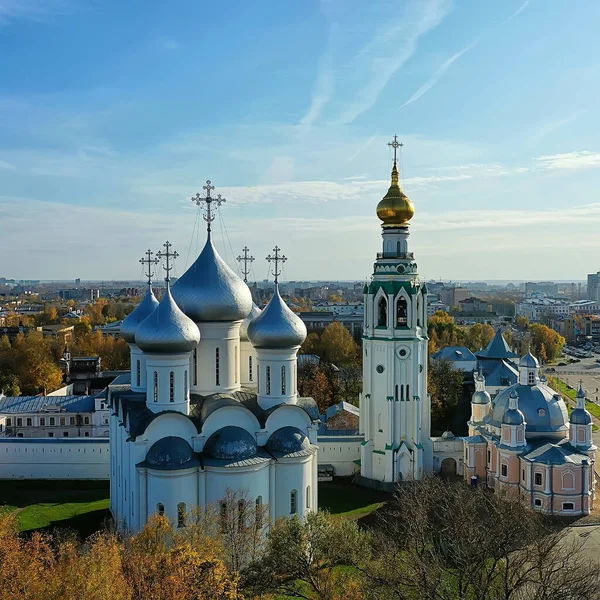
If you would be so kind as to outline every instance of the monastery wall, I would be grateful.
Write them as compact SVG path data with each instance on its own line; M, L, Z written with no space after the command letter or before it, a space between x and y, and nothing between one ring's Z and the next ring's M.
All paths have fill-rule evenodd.
M109 438L0 438L0 480L19 479L89 479L98 480L109 479Z
M334 468L334 476L350 476L360 471L360 465L355 461L359 461L361 444L364 440L364 435L358 435L342 436L338 435L318 435L318 463L332 465Z

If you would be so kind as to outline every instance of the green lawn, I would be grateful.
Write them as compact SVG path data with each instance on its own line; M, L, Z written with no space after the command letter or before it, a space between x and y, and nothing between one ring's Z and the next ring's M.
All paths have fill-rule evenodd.
M576 400L577 389L571 388L562 380L556 377L550 377L549 382L550 386L558 391L569 400L574 403ZM593 402L587 401L586 400L585 407L595 418L600 419L600 407ZM569 414L574 409L573 405L568 403ZM598 428L594 423L593 430L597 432Z
M56 526L74 529L84 537L98 530L105 519L109 518L109 489L108 482L89 481L3 481L0 485L0 509L16 513L17 522L21 531L40 529L50 529Z
M361 518L369 515L381 507L391 498L391 494L377 491L361 487L344 480L337 480L330 482L323 482L319 483L319 508L328 511L333 515L337 515L352 518Z

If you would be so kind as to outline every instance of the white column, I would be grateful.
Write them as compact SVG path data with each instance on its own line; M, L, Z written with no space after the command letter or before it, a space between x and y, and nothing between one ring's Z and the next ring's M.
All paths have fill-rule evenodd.
M140 531L145 525L148 519L147 504L147 473L146 469L140 469L138 472L138 497L139 499L137 509L137 530Z

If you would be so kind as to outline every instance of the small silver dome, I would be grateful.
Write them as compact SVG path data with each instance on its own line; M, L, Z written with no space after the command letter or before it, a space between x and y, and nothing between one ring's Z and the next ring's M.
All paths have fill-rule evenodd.
M120 328L120 336L128 343L135 343L135 333L139 325L143 321L155 310L159 303L154 295L151 287L150 286L141 302L137 306L122 322Z
M252 344L258 348L291 348L299 346L303 343L307 335L306 327L301 319L291 311L279 294L278 286L275 286L275 293L262 313L249 324L247 334Z
M575 408L572 412L570 416L570 423L574 425L588 425L593 422L590 413L585 409L579 408Z
M518 409L508 409L504 414L502 422L503 424L512 425L522 425L524 422L524 416L522 412Z
M471 401L472 404L487 404L491 402L491 396L487 391L483 390L481 391L476 391L473 395Z
M257 443L253 436L246 430L236 426L227 426L212 434L205 444L203 452L214 458L228 460L242 460L256 456L257 452Z
M529 351L520 359L519 366L521 367L534 369L532 368L539 368L539 363L536 357Z
M135 332L135 342L142 351L150 353L159 353L164 354L189 352L200 342L200 333L197 325L182 312L175 302L168 287L163 298L154 312L141 323Z
M248 327L251 322L262 313L261 309L257 305L253 303L252 308L250 313L242 322L240 329L240 341L249 341L248 334Z
M180 437L172 436L168 436L160 439L152 445L146 457L146 463L150 466L162 469L173 469L184 468L194 462L195 456L192 448L188 442Z
M274 452L284 454L288 454L310 449L310 443L306 435L297 428L290 426L286 426L274 432L270 437L265 447L270 452Z
M232 321L241 320L248 316L252 307L252 297L248 287L230 268L217 253L209 236L203 250L195 261L173 286L172 292L174 299L187 316L196 322L209 321Z

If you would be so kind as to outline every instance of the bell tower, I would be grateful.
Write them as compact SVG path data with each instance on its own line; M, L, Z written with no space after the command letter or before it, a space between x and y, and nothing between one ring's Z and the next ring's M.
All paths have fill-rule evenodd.
M414 206L400 187L396 153L403 145L395 139L388 144L393 150L394 159L389 190L377 206L377 215L382 222L382 250L377 255L371 282L364 287L363 366L363 388L360 405L360 428L365 438L361 451L361 475L364 479L391 483L408 479L420 479L423 473L432 470L432 448L430 438L430 401L427 391L427 315L426 288L419 280L415 258L408 248L409 222L414 214Z

